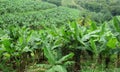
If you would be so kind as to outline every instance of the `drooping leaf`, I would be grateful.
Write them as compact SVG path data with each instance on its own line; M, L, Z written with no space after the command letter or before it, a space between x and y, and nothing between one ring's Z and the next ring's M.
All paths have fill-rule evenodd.
M61 46L63 45L61 44L57 45L55 45L51 48L52 50Z
M98 37L97 33L101 32L99 31L101 30L96 30L94 31L93 31L87 34L82 37L82 41L86 41L90 39L92 37Z
M22 52L32 52L32 50L27 46L23 48Z
M56 65L54 66L48 70L44 72L67 72L67 71L63 66L59 65Z
M72 58L74 55L74 53L71 53L67 55L62 57L58 62L59 63L61 63L67 61L67 60Z

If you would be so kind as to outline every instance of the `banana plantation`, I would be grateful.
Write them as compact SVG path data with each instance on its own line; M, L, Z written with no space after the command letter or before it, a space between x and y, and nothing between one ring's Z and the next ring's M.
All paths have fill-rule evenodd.
M0 0L0 72L120 72L120 5L120 1L118 0Z

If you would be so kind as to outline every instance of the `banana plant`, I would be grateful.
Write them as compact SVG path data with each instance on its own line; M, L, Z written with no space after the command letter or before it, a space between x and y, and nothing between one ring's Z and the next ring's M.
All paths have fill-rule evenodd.
M51 67L47 70L45 71L48 72L57 72L55 71L62 72L67 72L67 70L64 64L70 59L74 56L74 53L69 53L69 54L64 56L58 60L56 59L55 58L53 53L50 49L50 47L45 47L44 49L44 53L46 57L47 58L49 63L50 63Z
M113 18L113 24L112 22L114 30L114 34L116 37L116 39L111 39L114 40L115 43L116 40L118 42L117 45L116 51L114 52L117 52L117 63L116 61L117 67L120 67L119 65L120 63L120 27L119 29L120 23L120 16L117 16ZM114 47L114 43L113 44L112 46ZM112 44L112 41L110 41L111 42Z
M38 56L37 55L40 55L41 54L39 51L36 56L36 49L37 50L40 51L41 48L38 46L41 46L41 43L39 33L38 31L30 30L29 32L29 29L25 27L20 28L20 27L9 26L8 29L1 30L0 39L1 39L0 42L0 55L1 53L0 57L2 57L1 60L1 61L5 61L7 62L11 61L11 66L12 64L14 65L20 69L25 67L24 66L28 64L29 61L34 60L37 58L38 60L38 57L41 58ZM30 60L29 58L32 56L32 57ZM15 64L14 62L15 60Z
M66 65L67 61L68 63L70 58L71 59L74 55L74 53L72 53L72 52L66 55L62 56L59 51L56 50L60 50L61 46L62 46L60 42L62 41L60 40L59 39L56 35L55 33L55 29L54 31L52 30L46 30L48 31L44 31L44 36L43 34L41 35L42 39L41 42L42 40L43 46L44 56L47 58L48 64L45 65L48 67L45 71L46 72L57 72L55 71L62 72L67 72Z

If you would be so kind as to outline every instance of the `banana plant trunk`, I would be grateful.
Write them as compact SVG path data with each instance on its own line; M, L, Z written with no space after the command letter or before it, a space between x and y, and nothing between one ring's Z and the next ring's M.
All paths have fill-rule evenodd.
M105 61L106 67L104 68L109 68L110 58L110 56L106 56Z
M81 71L81 60L80 62L81 58L80 60L81 50L77 49L75 49L74 54L75 52L74 58L75 64L74 68L74 72L79 72L80 69Z
M117 63L116 61L117 65L117 69L118 68L120 67L120 53L118 53L117 56Z

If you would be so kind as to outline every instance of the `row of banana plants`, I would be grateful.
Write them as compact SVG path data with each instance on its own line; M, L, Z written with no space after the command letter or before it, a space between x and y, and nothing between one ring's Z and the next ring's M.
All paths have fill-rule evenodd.
M0 27L3 28L7 27L9 25L13 25L26 26L31 27L33 29L40 29L41 24L42 25L46 25L44 26L48 25L46 26L51 26L51 24L55 24L57 26L64 25L62 24L67 23L67 21L71 20L71 21L76 19L79 18L80 11L78 10L72 9L65 7L59 7L51 9L50 9L38 11L31 11L22 13L16 12L18 13L7 13L0 16ZM37 28L38 26L39 28Z
M83 69L91 69L94 71L99 68L100 64L104 66L100 68L104 70L111 68L120 67L120 27L119 29L120 23L120 18L118 17L114 17L112 21L107 23L102 24L98 27L95 22L90 22L90 26L82 26L76 22L71 22L67 24L63 25L58 28L54 25L53 24L51 28L45 27L43 28L45 29L37 30L32 30L32 29L25 26L22 27L10 25L9 24L7 28L0 28L0 70L7 72L13 71L20 72L26 71L30 72L29 70L29 66L34 65L38 67L40 72L42 71L49 72L73 72L86 71Z
M0 14L2 15L6 13L10 13L23 12L36 11L44 10L53 8L58 7L56 5L45 2L41 2L40 0L0 0Z
M119 64L120 62L119 58L120 48L119 33L120 29L119 26L120 24L119 17L114 17L114 18L110 23L112 24L105 23L100 26L96 27L98 26L93 22L89 23L92 25L88 26L82 26L74 22L67 24L59 29L55 27L52 28L54 29L48 29L48 31L47 31L49 35L45 37L45 38L50 41L45 43L45 45L46 45L43 50L44 50L45 57L47 57L49 65L53 65L48 72L56 72L54 71L63 72L68 72L66 71L74 72L78 72L83 69L87 66L88 67L94 71L97 69L100 64L103 64L101 71L107 69L111 68L111 64L114 68L116 67L120 68ZM61 66L61 68L57 67L58 65L59 62ZM63 66L66 69L62 69ZM73 53L74 55L71 54ZM61 61L62 58L62 63ZM88 62L89 64L86 63ZM47 38L48 36L48 39Z

